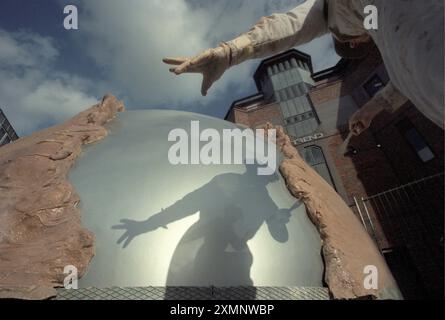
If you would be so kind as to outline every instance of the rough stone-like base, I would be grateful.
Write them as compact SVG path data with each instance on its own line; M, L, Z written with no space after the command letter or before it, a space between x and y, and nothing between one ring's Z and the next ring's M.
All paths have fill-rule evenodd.
M83 275L94 254L94 236L80 225L80 212L77 206L79 199L71 184L67 180L67 174L82 150L82 145L90 144L105 137L107 132L103 125L114 117L116 113L124 110L124 105L111 95L106 95L100 103L81 113L65 123L44 130L0 148L0 298L43 299L57 295L55 288L61 286L65 277L64 266L75 265L78 269L79 278Z

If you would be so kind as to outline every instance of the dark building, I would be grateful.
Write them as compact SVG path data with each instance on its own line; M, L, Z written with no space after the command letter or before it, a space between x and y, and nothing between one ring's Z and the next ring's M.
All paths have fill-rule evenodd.
M262 61L254 76L259 93L233 103L226 117L230 121L256 128L269 122L283 126L302 156L324 179L328 181L351 207L375 241L385 257L397 280L405 298L443 298L444 249L443 245L444 217L444 132L420 113L412 104L408 103L394 114L384 112L377 117L368 131L351 140L348 151L344 156L339 149L348 134L348 122L352 114L373 97L389 80L379 52L375 47L364 60L342 60L332 68L313 74L310 57L294 49Z
M17 134L6 117L2 110L0 108L0 147L18 139L18 135Z

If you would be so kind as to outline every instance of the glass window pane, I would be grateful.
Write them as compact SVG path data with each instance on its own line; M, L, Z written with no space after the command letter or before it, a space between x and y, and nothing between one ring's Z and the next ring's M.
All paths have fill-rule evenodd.
M414 128L410 128L405 134L406 137L410 144L414 147L416 151L418 151L424 148L426 145L425 143L418 133Z
M289 87L287 88L286 89L287 95L289 98L290 99L294 98L293 92L292 91L290 87Z
M315 164L324 163L324 157L322 152L321 149L317 148L312 148L312 151L314 159Z
M286 130L289 135L293 137L297 137L296 130L295 131L295 127L294 125L290 125L286 127Z
M309 147L304 149L304 158L307 163L312 166L314 162L313 158L312 151L313 148Z
M419 151L418 150L418 154L421 159L423 162L427 162L435 158L434 154L433 153L430 148L427 147L423 149Z
M9 137L8 136L4 136L4 138L2 139L0 139L0 146L3 145L5 145L9 143L10 141Z
M307 98L306 97L302 97L303 108L304 112L312 111L312 109L309 103Z
M289 87L289 86L292 82L291 75L290 77L290 72L287 70L284 72L283 73L286 85L285 83L285 86L286 88Z
M303 104L303 100L299 97L295 99L295 103L297 107L298 113L304 113L305 111L304 105Z
M275 65L274 64L273 69L274 74L280 73L279 72L278 67L279 66Z
M321 164L314 166L314 168L319 175L327 182L333 187L334 187L333 181L332 180L328 169L325 163Z
M319 126L319 124L316 118L314 116L310 119L311 127L311 131L314 132L316 131Z
M292 88L294 92L294 95L297 97L302 95L298 87L298 85L294 85Z
M364 88L367 92L370 97L372 97L378 92L382 89L383 89L385 85L378 75L374 75L364 86Z
M425 162L432 160L435 157L434 154L427 144L423 138L415 128L410 128L412 129L407 130L405 134L405 138L406 137L408 141L415 150L422 161Z
M302 122L304 126L304 129L303 136L307 136L311 134L312 134L312 130L310 122L310 120L306 120Z
M288 100L287 97L285 90L282 90L280 91L281 101L285 101Z
M317 146L311 146L305 148L303 153L305 161L315 169L319 175L325 179L334 189L335 186L331 177L330 172L325 159L323 152L321 148Z

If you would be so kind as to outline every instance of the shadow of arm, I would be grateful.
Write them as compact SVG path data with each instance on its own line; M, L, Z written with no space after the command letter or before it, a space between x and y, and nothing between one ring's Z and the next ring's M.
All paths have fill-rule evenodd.
M119 230L123 230L124 234L118 239L117 243L119 244L123 243L123 248L126 248L130 244L133 239L139 235L153 231L161 227L167 228L166 226L171 223L184 218L198 211L197 206L199 203L196 198L196 194L198 193L199 189L198 190L185 196L185 197L175 203L171 206L152 216L146 220L142 221L138 221L127 219L122 219L119 225L112 226L112 229Z

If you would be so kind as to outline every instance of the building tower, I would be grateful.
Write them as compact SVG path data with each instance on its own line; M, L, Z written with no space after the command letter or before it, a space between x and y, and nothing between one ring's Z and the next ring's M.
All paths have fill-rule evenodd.
M320 124L309 97L308 99L308 93L315 84L311 76L313 72L311 58L310 56L297 50L293 49L263 61L259 66L255 73L254 77L258 90L263 93L265 100L271 100L279 104L283 119L284 128L291 137L298 138L308 136L314 133Z

